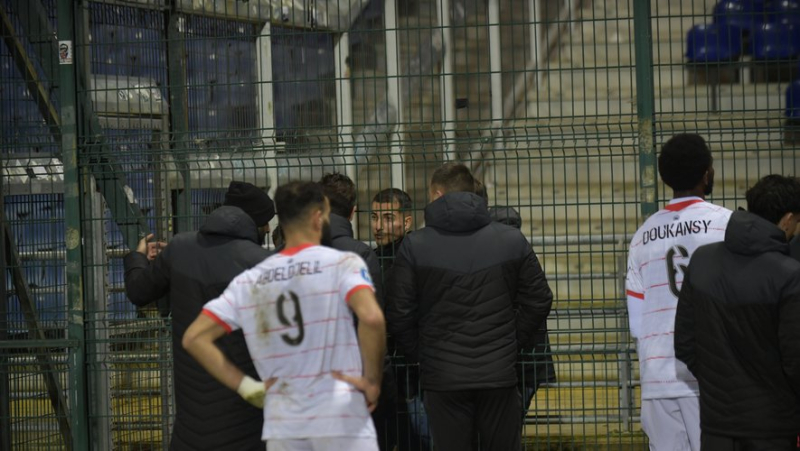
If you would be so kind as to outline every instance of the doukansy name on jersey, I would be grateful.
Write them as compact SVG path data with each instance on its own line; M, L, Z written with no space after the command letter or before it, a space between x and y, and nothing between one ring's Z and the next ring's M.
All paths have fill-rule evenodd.
M657 226L643 232L643 245L656 240L702 233L707 233L712 220L691 220Z
M302 261L291 265L268 269L258 277L256 284L264 284L278 281L287 281L297 276L318 274L322 273L320 261L314 261L313 263L309 261Z

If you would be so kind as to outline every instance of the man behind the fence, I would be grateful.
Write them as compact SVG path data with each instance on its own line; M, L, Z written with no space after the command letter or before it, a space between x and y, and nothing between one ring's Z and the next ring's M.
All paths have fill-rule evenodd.
M273 202L265 192L252 184L233 181L226 194L224 205L211 213L198 232L187 232L176 235L165 249L150 262L146 261L147 240L142 239L137 250L124 258L126 295L134 304L142 306L167 295L172 315L176 414L170 450L263 450L264 445L260 438L262 414L212 378L180 345L184 333L206 302L220 294L234 277L265 259L270 253L261 246L269 224L275 213ZM242 334L236 333L219 341L219 345L230 359L251 375L257 375Z
M701 245L722 241L731 211L703 200L712 190L714 173L712 156L702 137L694 134L679 134L665 142L658 159L658 169L664 183L673 190L673 198L668 205L648 218L633 236L629 251L626 287L630 329L636 344L640 363L642 428L649 438L651 451L689 450L696 451L700 449L700 425L697 380L689 372L684 364L676 359L673 344L675 313L685 270L694 251Z
M330 230L330 205L319 184L308 182L292 182L277 189L275 196L280 225L286 241L284 249L233 280L221 296L209 302L184 335L183 346L216 378L254 405L263 406L264 418L262 438L267 441L269 451L377 451L376 433L369 411L374 409L379 396L385 347L385 325L382 310L376 301L366 265L359 255L319 245ZM236 329L242 329L262 382L244 374L225 357L215 343L217 339ZM358 320L358 334L353 326L353 312Z

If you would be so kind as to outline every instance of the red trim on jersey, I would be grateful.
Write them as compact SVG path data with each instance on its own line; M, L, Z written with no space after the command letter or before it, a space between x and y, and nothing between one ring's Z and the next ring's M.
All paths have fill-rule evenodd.
M349 290L345 297L345 302L349 303L351 296L356 292L362 289L366 289L373 290L375 289L370 285L364 284L362 285L358 285L353 288Z
M287 248L281 251L280 252L281 255L288 256L292 256L307 248L314 246L315 246L315 244L309 243L305 243L291 248Z
M665 210L675 212L684 209L689 206L698 203L705 201L701 199L691 199L686 201L676 203L665 206Z
M636 292L630 290L626 290L626 294L629 296L643 300L644 300L644 294Z
M203 309L201 313L205 315L211 319L225 329L226 333L230 334L232 332L232 328L227 323L222 320L215 314L209 310Z

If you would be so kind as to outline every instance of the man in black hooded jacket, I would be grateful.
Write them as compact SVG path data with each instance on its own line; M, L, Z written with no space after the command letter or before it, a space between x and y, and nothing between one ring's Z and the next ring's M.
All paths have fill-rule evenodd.
M547 329L547 323L543 322L536 335L534 348L522 349L518 370L518 385L522 396L523 421L527 414L531 403L540 385L544 383L552 383L556 381L556 374ZM488 209L491 218L495 221L520 229L522 225L521 215L511 206L493 206Z
M264 451L264 443L261 439L263 412L249 404L234 392L218 382L201 367L182 347L181 340L188 326L196 319L206 302L219 296L235 276L263 261L270 253L261 246L275 212L273 202L264 191L248 183L234 181L230 184L223 206L213 211L198 232L187 232L176 235L165 249L150 263L146 258L147 242L143 239L136 251L130 253L124 258L126 294L132 303L142 306L168 295L172 314L176 415L170 446L171 451L194 450L253 450ZM238 332L220 339L217 343L231 361L253 378L258 378L242 334Z
M481 449L488 451L518 451L521 446L520 398L515 367L519 350L533 348L537 332L551 310L552 294L537 258L523 234L517 229L492 221L485 201L474 192L475 182L469 170L462 164L448 163L436 170L431 179L431 202L425 209L426 227L405 237L398 253L387 286L387 322L398 346L411 361L419 360L424 403L429 416L435 447L441 451L472 449L472 430L479 431Z
M731 215L723 242L702 246L695 251L685 274L677 308L674 339L676 355L698 380L700 393L701 450L754 450L762 451L795 449L800 425L800 263L790 257L788 241L794 233L800 218L800 182L794 178L772 175L763 178L746 193L748 211L736 211Z

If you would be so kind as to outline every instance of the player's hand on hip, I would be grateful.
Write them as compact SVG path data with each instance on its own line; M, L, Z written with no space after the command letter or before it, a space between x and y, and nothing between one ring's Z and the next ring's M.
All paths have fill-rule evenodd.
M267 390L276 382L277 378L271 378L265 381L258 381L249 376L245 375L239 385L236 391L245 401L258 408L263 408Z
M364 393L366 400L368 409L370 413L374 411L377 406L380 393L380 384L365 377L357 377L346 375L335 370L332 374L334 378L346 382L350 384L363 393Z

